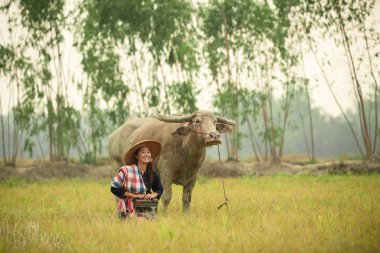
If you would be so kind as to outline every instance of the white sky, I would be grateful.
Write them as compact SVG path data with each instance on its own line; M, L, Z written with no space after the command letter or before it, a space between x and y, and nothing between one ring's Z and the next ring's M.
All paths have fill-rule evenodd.
M334 84L334 88L344 109L353 108L355 105L353 90L348 67L344 53L343 48L337 48L332 41L319 40L318 54L320 58L325 53L327 54L332 66L328 71L328 77ZM340 112L327 87L323 79L320 71L311 53L304 57L306 76L311 80L312 94L312 106L322 108L326 113L334 116L340 114ZM81 63L80 65L81 56L72 45L73 41L72 33L66 31L64 34L65 38L65 43L63 59L63 63L67 71L73 73L81 78ZM207 78L199 78L204 82L199 84L202 90L198 97L198 107L202 110L213 110L212 105L212 96L216 91L209 88L208 82ZM0 86L1 98L3 109L3 114L9 110L9 89L7 86L7 80L0 76ZM374 13L368 20L368 26L375 28L378 33L380 33L380 0L377 0L375 4ZM0 17L0 44L9 43L9 38L7 22L7 18L1 12ZM82 101L81 94L76 92L76 88L73 88L69 93L73 103L81 108ZM360 55L366 52L360 48L365 46L359 42L355 49L355 54ZM379 51L379 45L374 45L373 50ZM363 87L364 91L368 91L368 87ZM69 5L74 4L70 0ZM69 77L69 72L65 74ZM377 78L380 79L378 73ZM380 65L377 61L377 66Z

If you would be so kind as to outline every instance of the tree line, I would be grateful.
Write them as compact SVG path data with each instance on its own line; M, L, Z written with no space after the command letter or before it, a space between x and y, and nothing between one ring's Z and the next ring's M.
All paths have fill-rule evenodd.
M199 83L204 82L215 92L212 103L216 113L239 122L233 134L225 137L228 160L239 160L239 149L243 138L250 138L256 160L281 160L293 110L297 101L303 100L305 105L299 113L307 136L311 162L316 160L311 94L318 83L307 77L304 71L304 54L313 56L324 79L322 84L328 87L343 117L358 151L365 160L379 157L378 95L379 61L379 33L367 20L373 12L375 1L335 0L330 1L292 0L255 1L251 0L212 0L204 2L178 1L120 1L80 0L72 6L62 0L20 0L3 2L0 10L9 27L0 44L0 75L9 92L8 101L0 100L3 160L5 164L15 166L18 153L23 149L31 152L46 142L49 148L48 155L50 160L68 160L71 149L76 149L84 162L95 162L98 155L103 152L103 142L107 135L131 116L148 116L154 111L165 114L178 113L190 113L197 110L197 98L201 91ZM318 43L322 38L332 38L337 47L342 48L348 69L357 110L357 114L347 115L340 103L340 95L333 90L334 80L329 79L329 57L320 57ZM81 57L80 75L66 66L63 59L67 42L66 32L73 35L71 46ZM73 90L80 94L83 104L79 109L73 102ZM11 109L12 119L5 122L3 108L6 102ZM274 96L274 89L281 89L284 93L278 105ZM361 54L355 52L360 44Z

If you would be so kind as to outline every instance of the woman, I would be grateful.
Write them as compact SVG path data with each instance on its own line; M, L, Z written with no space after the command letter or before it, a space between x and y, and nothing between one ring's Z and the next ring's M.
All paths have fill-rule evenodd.
M125 154L124 158L126 165L120 168L111 183L111 192L119 198L118 209L119 215L121 218L125 218L134 214L134 208L132 200L134 198L138 198L151 199L155 198L159 199L163 193L163 189L158 176L152 166L152 161L159 153L161 149L161 146L159 142L152 140L144 140L133 145Z

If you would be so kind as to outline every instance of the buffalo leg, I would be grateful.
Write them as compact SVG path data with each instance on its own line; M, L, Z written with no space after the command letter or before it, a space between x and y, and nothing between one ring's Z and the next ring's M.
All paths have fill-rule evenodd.
M166 211L169 204L171 200L172 196L172 189L171 182L162 182L163 189L163 193L161 198L162 200L164 212Z
M165 168L163 164L158 164L160 175L161 185L162 183L163 189L163 193L161 197L161 198L163 205L164 212L166 211L169 204L171 200L172 196L172 176L170 170Z
M188 213L189 211L191 200L192 192L195 185L196 180L191 180L191 181L187 183L187 184L183 186L183 194L182 198L183 210L184 213Z

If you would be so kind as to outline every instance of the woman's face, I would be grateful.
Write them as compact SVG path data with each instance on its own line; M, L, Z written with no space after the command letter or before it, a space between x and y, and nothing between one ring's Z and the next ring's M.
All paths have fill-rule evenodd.
M145 146L144 146L140 148L135 156L139 163L147 163L151 162L151 153L149 148Z

